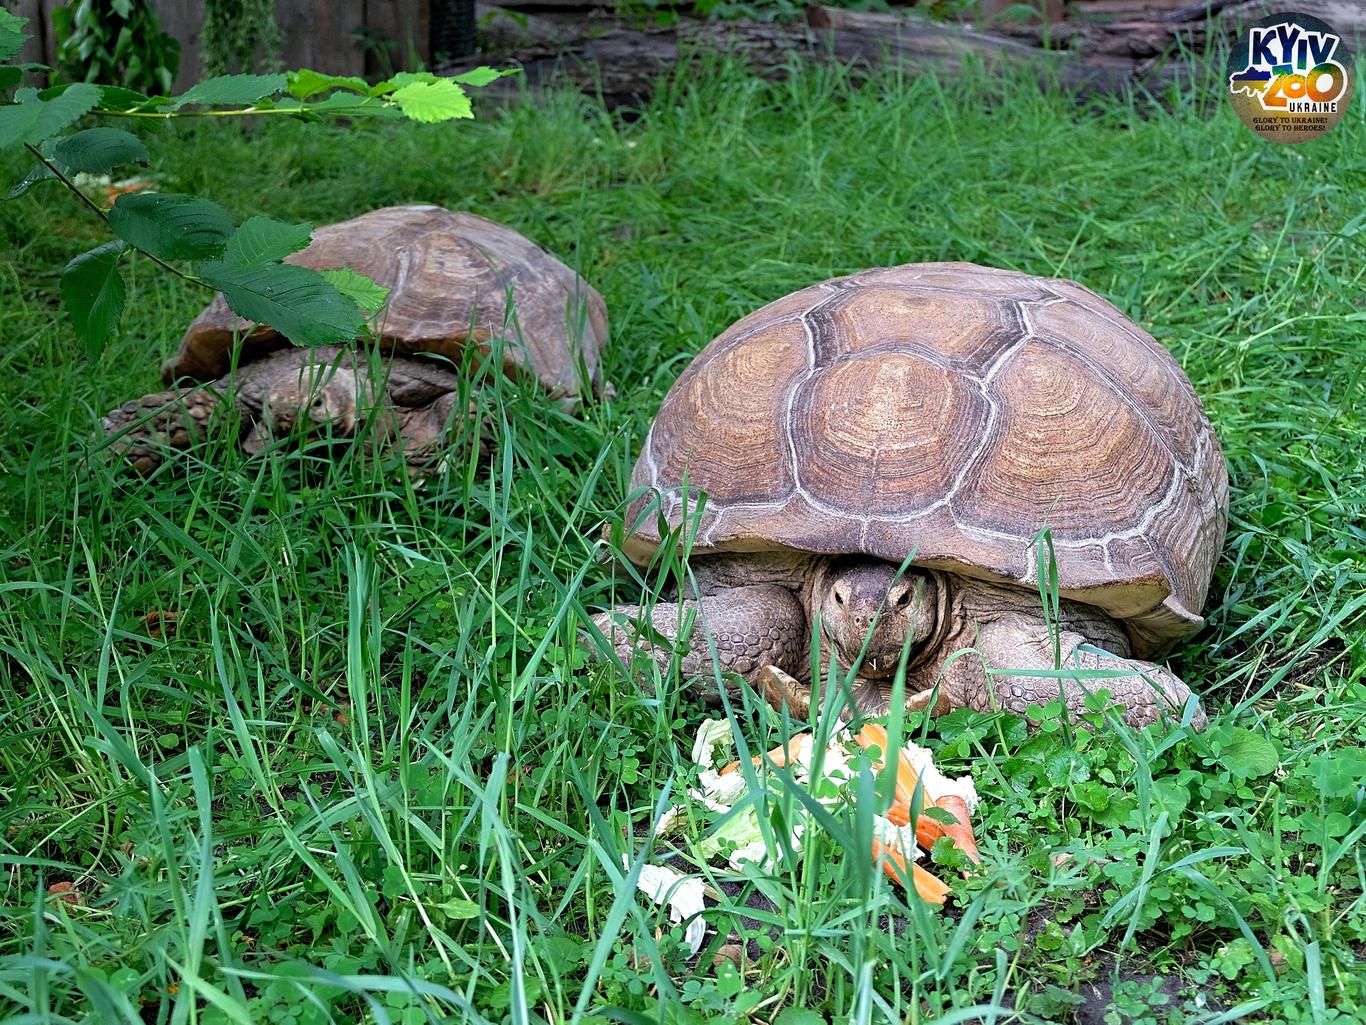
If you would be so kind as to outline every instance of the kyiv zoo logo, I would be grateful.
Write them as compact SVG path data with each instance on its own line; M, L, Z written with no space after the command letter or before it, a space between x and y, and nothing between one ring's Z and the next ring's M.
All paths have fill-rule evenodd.
M1289 12L1265 17L1248 28L1231 53L1228 66L1228 87L1233 108L1243 123L1260 136L1274 142L1297 143L1318 137L1336 124L1350 103L1353 80L1351 59L1342 36L1325 23L1308 15Z

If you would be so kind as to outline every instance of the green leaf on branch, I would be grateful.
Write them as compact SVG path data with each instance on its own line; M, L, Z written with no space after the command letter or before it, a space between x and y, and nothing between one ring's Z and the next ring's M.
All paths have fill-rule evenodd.
M195 197L171 193L144 193L120 196L108 214L109 225L116 235L144 252L163 260L203 260L215 258L221 254L234 230L231 215L217 204Z
M99 88L88 83L77 83L52 99L46 100L26 91L21 103L0 106L0 150L26 144L36 144L50 138L89 112L99 100Z
M34 185L44 181L56 180L56 175L46 164L37 163L24 178L14 185L2 198L6 201L15 199L23 195Z
M435 85L442 83L452 83L475 86L484 86L499 78L520 73L520 69L515 68L502 70L493 69L487 66L481 66L454 76L439 76L429 71L399 72L390 79L371 85L368 90L370 96L375 97L385 96L412 85L418 84Z
M120 239L97 247L73 259L64 269L61 279L63 305L87 354L93 358L100 353L119 323L126 300L126 288L117 266L127 244Z
M307 246L311 238L313 227L308 223L289 224L264 216L255 216L243 223L228 240L222 258L224 263L239 267L251 267L280 261L284 257Z
M321 275L342 293L350 299L366 314L373 314L383 308L390 292L389 288L350 268L344 268L321 270Z
M189 104L208 105L249 105L284 91L287 84L287 77L282 74L260 75L236 74L210 78L198 83L172 101L172 106L177 109Z
M426 123L436 123L457 118L473 118L470 100L463 88L450 79L439 79L434 81L416 81L401 87L392 92L391 99L397 104L404 115L413 120Z
M369 96L378 97L390 94L401 87L416 83L431 83L438 80L438 76L430 72L422 71L418 72L400 72L390 79L376 83L368 88Z
M480 66L458 75L453 76L451 80L457 83L479 87L485 86L500 78L518 73L519 69L510 69L499 71L487 66Z
M331 94L317 101L308 103L305 114L316 112L336 114L344 112L345 116L383 116L402 117L401 113L377 98L358 96L350 93L338 91Z
M305 100L311 96L336 89L343 89L366 95L369 88L368 83L360 77L330 75L309 69L287 72L287 92L298 100Z
M18 53L29 34L24 27L29 22L27 18L19 17L0 7L0 60L9 60Z
M18 67L6 65L7 66L0 66L0 90L8 89L17 84L20 80L22 76L22 72Z
M172 103L170 96L150 96L120 86L96 85L99 95L95 110L113 112L154 110ZM35 92L40 99L51 100L61 96L78 85L86 83L62 83Z
M149 109L168 104L171 99L162 96L152 97L126 88L115 86L100 86L99 109L116 112Z
M246 320L269 325L296 344L311 346L343 343L354 339L361 331L365 319L356 305L316 272L295 265L274 263L244 268L221 260L197 267L197 276L221 291L231 309Z
M146 166L149 160L149 153L140 139L125 130L108 127L93 127L60 139L54 147L54 155L60 163L73 170L91 173L104 173L121 164L133 163Z

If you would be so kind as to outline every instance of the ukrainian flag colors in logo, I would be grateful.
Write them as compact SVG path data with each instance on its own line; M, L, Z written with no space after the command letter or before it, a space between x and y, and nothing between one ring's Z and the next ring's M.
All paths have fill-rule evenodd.
M1263 138L1282 143L1300 143L1317 137L1335 126L1350 103L1353 84L1352 62L1344 38L1323 21L1305 14L1285 13L1267 16L1249 27L1231 50L1228 68L1228 89L1233 108L1244 124Z

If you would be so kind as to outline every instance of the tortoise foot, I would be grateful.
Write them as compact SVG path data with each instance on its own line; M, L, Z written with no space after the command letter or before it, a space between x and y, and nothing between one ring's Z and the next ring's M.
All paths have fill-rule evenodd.
M143 474L151 473L160 465L168 449L185 449L205 437L207 425L221 401L215 393L202 389L184 391L174 389L145 395L111 411L101 421L105 434L110 438L109 449L126 460L132 469Z

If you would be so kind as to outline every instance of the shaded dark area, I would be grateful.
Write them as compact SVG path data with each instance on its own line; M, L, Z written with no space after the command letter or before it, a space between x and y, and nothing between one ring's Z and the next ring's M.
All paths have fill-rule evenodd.
M1031 67L1043 82L1053 81L1080 94L1117 93L1133 88L1158 92L1191 76L1210 50L1221 52L1243 26L1272 11L1295 9L1294 0L1082 0L1056 10L1045 5L1043 19L932 20L915 11L859 11L813 4L796 22L705 20L688 16L648 21L587 0L508 0L507 5L479 5L482 48L478 61L461 62L452 67L483 63L520 65L525 74L498 86L506 92L563 83L601 97L609 107L638 104L648 97L655 77L710 53L742 57L761 73L777 76L795 59L873 67L889 65L956 72L979 65L990 73L1021 65ZM1351 0L1326 0L1318 14L1343 33L1359 38L1366 29L1366 9Z
M430 0L430 49L433 61L439 64L465 57L473 53L476 45L475 0Z

